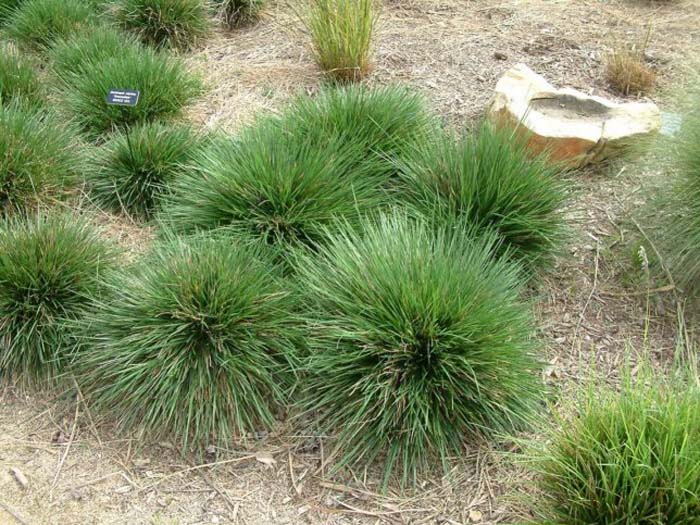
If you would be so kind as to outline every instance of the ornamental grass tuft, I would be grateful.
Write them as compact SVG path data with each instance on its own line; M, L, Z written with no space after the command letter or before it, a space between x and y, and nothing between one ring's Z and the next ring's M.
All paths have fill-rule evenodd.
M272 427L277 412L286 402L287 389L293 384L296 349L295 301L273 266L252 246L235 243L231 238L194 236L187 239L170 238L160 243L134 267L107 279L110 296L94 305L94 312L86 319L83 343L76 361L82 372L78 375L83 391L94 407L117 419L124 428L138 429L149 436L171 436L184 446L199 449L213 443L225 446L228 439Z
M700 390L696 381L688 385L676 379L662 381L650 374L634 382L628 379L618 391L604 385L592 386L572 408L573 414L559 415L558 426L547 431L542 443L534 445L526 457L538 474L538 496L535 500L536 523L552 525L697 525L700 513Z
M558 176L561 170L544 155L534 157L525 144L509 131L496 129L485 124L477 133L465 138L456 138L448 132L437 133L434 138L407 155L397 159L397 170L402 178L402 195L409 207L433 218L437 224L466 222L484 230L493 230L498 234L503 249L509 250L511 256L521 261L531 270L538 270L550 263L560 244L564 230L563 208L567 197L566 185Z
M7 19L5 30L10 37L22 45L35 50L44 50L50 47L56 39L63 38L89 28L96 23L96 12L91 4L82 0L25 0L17 7Z
M144 43L158 47L174 48L182 50L187 50L196 46L209 34L211 27L208 2L204 0L118 0L116 7L116 17L118 22L123 28L132 32L140 38Z
M259 17L262 10L267 0L212 0L212 4L218 17L226 27L233 28L255 22Z
M100 293L102 275L112 264L111 250L105 245L91 225L84 219L66 214L49 215L41 213L27 217L16 217L2 220L0 231L0 373L18 377L23 382L41 382L55 380L66 371L75 345L74 330L69 324L84 315L92 299Z
M437 229L425 221L396 213L365 224L360 235L353 228L332 234L316 255L303 257L298 263L298 285L305 295L304 317L310 355L306 363L306 408L315 414L320 431L336 437L334 455L337 466L382 462L388 479L392 473L400 473L402 483L415 481L415 475L434 460L462 452L463 440L526 426L540 396L539 365L533 354L531 307L522 301L519 268L508 260L493 258L494 235L474 239L468 229Z
M9 46L0 44L0 104L5 105L13 101L18 101L30 105L40 103L43 99L43 89L36 73L34 64L27 58Z
M86 177L90 191L97 202L113 210L117 210L147 221L158 210L161 196L168 191L171 184L189 168L188 164L205 142L190 127L166 125L159 123L150 123L133 127L127 132L118 132L102 147L95 149L87 170Z

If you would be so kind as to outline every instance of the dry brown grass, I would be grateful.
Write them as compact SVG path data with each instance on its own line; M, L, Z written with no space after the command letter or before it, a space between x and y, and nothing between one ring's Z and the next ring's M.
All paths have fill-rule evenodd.
M628 44L616 46L606 57L605 70L605 76L611 88L626 96L632 95L636 96L648 94L653 91L657 81L657 73L645 64L645 53L651 33L647 32L646 40L639 44Z

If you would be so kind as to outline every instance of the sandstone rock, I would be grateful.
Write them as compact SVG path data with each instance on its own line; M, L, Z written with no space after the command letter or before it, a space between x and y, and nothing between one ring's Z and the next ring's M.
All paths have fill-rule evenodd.
M557 89L522 63L506 72L497 84L495 96L488 111L488 119L500 126L519 127L529 136L528 144L535 152L548 151L552 158L572 167L577 167L608 158L637 143L642 139L658 132L661 125L660 111L654 103L617 103L600 97L590 96L573 89Z

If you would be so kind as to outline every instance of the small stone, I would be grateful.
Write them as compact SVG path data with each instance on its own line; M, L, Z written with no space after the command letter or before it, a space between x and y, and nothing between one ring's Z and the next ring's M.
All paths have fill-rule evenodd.
M504 61L508 59L508 56L502 52L496 51L494 54L494 58L498 60L502 60Z
M17 482L23 489L27 488L29 483L27 478L19 468L15 467L11 467L10 472L13 476Z

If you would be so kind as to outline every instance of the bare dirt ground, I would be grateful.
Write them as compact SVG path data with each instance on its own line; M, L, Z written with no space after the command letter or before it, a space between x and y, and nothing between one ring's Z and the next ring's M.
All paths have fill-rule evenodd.
M449 474L428 476L415 491L379 493L376 471L328 474L326 437L308 436L304 446L283 421L272 434L253 436L245 443L235 443L198 462L180 455L170 442L146 443L135 436L120 434L107 424L95 425L86 406L71 393L48 395L29 394L10 385L0 390L0 524L28 525L237 523L251 525L282 524L421 524L514 523L527 516L527 508L514 496L532 490L529 476L487 445L470 445L463 457L454 459ZM684 66L700 47L700 3L688 0L651 3L642 0L387 0L377 42L376 67L368 84L408 83L426 96L431 104L452 126L467 127L482 114L498 77L513 64L523 61L555 83L610 97L603 78L602 56L617 42L644 38L647 23L654 28L647 58L659 72L663 91L682 79ZM630 350L647 351L662 362L673 357L679 328L671 292L644 292L670 284L663 277L650 281L630 270L630 238L644 238L644 217L638 217L650 188L665 176L649 167L621 162L569 175L575 189L571 207L572 236L551 276L537 293L536 306L543 354L549 365L542 380L551 387L553 399L570 397L576 384L589 375L590 367L615 377ZM288 7L273 1L261 25L213 37L206 48L186 58L209 81L210 93L189 111L188 118L200 125L234 132L263 111L274 111L299 90L314 91L322 79L312 60L305 36ZM130 250L138 251L149 241L149 233L116 217L101 216L98 221ZM651 96L664 107L662 95Z

